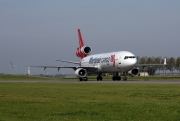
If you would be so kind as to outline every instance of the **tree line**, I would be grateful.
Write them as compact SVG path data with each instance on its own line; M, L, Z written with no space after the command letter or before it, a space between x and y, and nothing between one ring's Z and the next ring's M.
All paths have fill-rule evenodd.
M150 75L152 74L150 73L154 73L158 70L162 70L164 69L168 70L173 73L174 69L175 70L179 71L180 74L180 57L175 58L173 57L166 57L167 59L167 65L165 67L159 66L154 66L147 69ZM164 58L160 57L162 56L156 57L152 57L142 56L144 57L137 56L138 63L141 64L163 64L164 62Z

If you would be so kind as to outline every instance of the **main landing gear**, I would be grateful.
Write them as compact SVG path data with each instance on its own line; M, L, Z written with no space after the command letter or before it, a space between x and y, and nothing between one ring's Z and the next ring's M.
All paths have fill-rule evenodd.
M79 81L88 81L88 77L79 77Z
M118 80L116 81L119 81L121 80L121 76L119 76L118 72L116 73L114 73L112 77L112 80L114 81ZM102 73L99 73L97 77L97 81L102 81L103 80L102 75ZM123 78L122 76L123 81L126 81L127 80L127 76L125 75L128 73L124 72L122 74ZM79 81L88 81L88 77L79 77Z
M118 72L114 74L113 75L112 80L114 81L118 80L116 81L119 81L121 80L121 76L119 76ZM123 76L122 78L124 82L125 80L126 82L127 78L126 73L124 71L123 74L122 73Z
M97 81L102 81L102 73L99 73L97 77Z
M118 71L117 73L113 74L112 80L115 81L115 80L120 81L121 80L121 76L119 76Z

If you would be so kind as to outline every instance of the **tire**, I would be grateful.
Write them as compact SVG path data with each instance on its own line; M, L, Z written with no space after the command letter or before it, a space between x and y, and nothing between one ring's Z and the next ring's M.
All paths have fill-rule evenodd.
M85 76L84 81L88 81L88 77L86 77Z
M79 78L79 81L83 81L83 78Z
M116 76L113 76L112 79L114 82L116 80Z
M119 76L117 76L117 80L120 81L121 79L121 77Z
M127 77L123 77L123 81L127 81Z

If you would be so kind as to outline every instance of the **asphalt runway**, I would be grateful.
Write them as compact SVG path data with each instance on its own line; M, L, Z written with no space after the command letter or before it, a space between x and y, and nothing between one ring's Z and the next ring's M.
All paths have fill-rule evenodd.
M88 83L86 84L91 83L100 83L98 84L103 83L107 83L122 84L180 84L180 80L164 80L166 81L162 80L156 80L140 81L113 81L111 80L107 81L109 80L103 81L86 81L70 80L0 80L0 82L25 82L23 83L29 82L33 82L31 83L35 82L39 82L50 83Z

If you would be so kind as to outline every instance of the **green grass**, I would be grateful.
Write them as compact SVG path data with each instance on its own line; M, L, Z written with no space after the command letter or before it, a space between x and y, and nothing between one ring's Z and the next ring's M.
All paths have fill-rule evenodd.
M171 80L169 81L174 80L180 80L180 76L147 76L145 77L140 76L136 77L128 77L128 80L142 80L146 81L151 80L161 80L165 81L166 80Z
M34 76L20 75L13 75L7 74L3 74L1 75L0 76L0 80L58 80L58 78L42 77L38 76Z
M126 84L122 84L82 83L27 83L17 83L9 82L7 83L0 83L0 121L29 121L51 121L76 120L81 121L102 120L106 121L113 120L124 121L128 120L149 121L157 120L164 121L180 120L180 85L160 85Z

